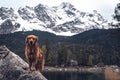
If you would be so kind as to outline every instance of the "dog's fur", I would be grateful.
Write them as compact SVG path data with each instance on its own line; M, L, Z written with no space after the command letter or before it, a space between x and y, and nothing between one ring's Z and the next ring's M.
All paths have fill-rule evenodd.
M44 67L44 55L42 51L39 46L38 41L38 37L34 35L28 35L26 38L26 43L25 54L28 61L30 71L31 70L35 70L41 72L42 72L42 71Z

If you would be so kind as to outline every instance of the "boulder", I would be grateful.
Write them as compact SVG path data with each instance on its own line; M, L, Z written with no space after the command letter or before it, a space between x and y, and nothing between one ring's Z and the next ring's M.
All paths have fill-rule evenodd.
M0 46L0 80L47 80L40 72L36 71L31 71L28 69L26 68L28 68L28 64L22 59L17 55L9 50L6 46ZM23 54L25 53L20 53Z

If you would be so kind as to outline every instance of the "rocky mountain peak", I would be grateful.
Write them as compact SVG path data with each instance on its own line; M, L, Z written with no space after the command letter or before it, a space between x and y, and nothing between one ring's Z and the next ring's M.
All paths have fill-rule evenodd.
M12 19L16 19L17 17L16 13L15 15L14 13L14 9L13 8L1 7L0 10L0 18L3 20L8 19L6 18Z
M36 13L35 15L33 7L26 6L25 8L19 8L18 12L19 14L22 18L22 19L30 21L28 20L30 20L34 18L36 18Z
M37 4L39 5L35 6L35 8L39 8L37 9L44 8L48 7L42 4Z
M60 4L60 7L64 9L77 10L73 7L75 6L68 2L64 2Z
M18 26L17 29L12 30L12 32L23 31L36 30L47 31L53 33L57 35L70 36L80 33L84 31L97 28L97 29L106 28L107 28L107 21L103 18L101 14L100 14L96 11L95 11L92 13L83 12L78 10L71 4L67 2L64 2L58 6L52 7L52 8L42 4L40 4L34 7L27 6L22 8L19 8L17 12L17 18L16 18L13 16L10 15L16 15L13 9L10 9L10 10L6 8L1 9L2 16L4 20L0 20L0 24L5 23L3 22L7 19L11 20L12 24L15 25L15 23L19 24L19 28ZM7 13L5 15L4 13L7 9ZM7 15L7 18L5 18L3 17ZM3 33L1 32L0 32L1 34ZM13 18L15 19L10 19ZM6 32L9 33L11 32ZM9 13L11 14L8 14Z

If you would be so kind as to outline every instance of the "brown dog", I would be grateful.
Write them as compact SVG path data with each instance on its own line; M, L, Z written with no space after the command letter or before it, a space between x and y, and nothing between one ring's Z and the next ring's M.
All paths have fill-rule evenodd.
M25 54L28 61L30 71L31 70L36 70L40 72L42 72L42 71L44 67L44 55L42 51L39 46L38 41L38 37L34 35L30 35L26 37L26 43Z

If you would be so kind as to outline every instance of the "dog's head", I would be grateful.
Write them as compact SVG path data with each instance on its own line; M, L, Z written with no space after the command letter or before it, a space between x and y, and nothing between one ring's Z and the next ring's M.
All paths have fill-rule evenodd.
M26 44L28 44L30 46L35 46L38 42L38 37L34 35L28 35L26 38Z

